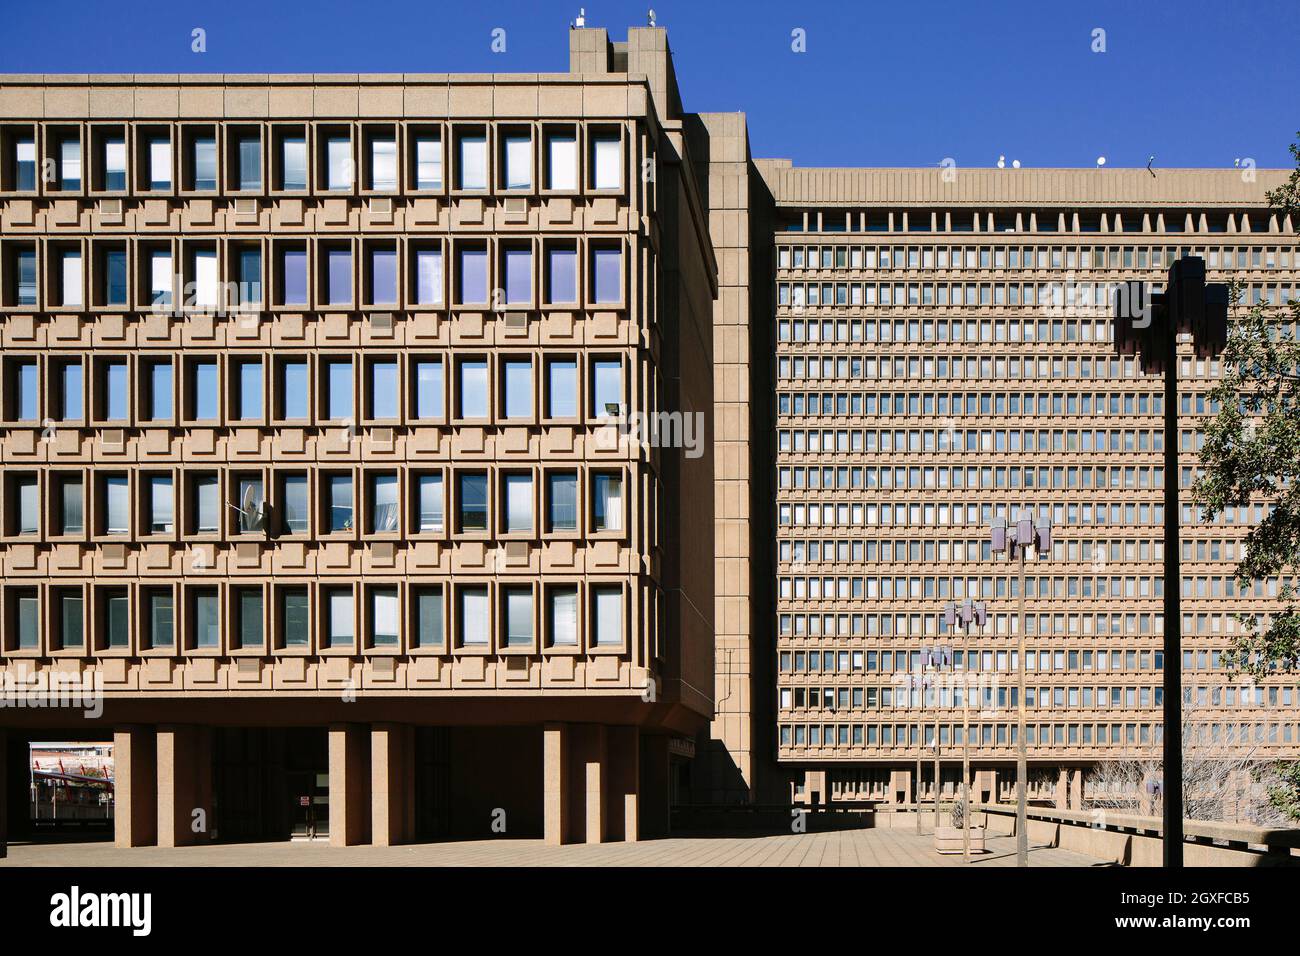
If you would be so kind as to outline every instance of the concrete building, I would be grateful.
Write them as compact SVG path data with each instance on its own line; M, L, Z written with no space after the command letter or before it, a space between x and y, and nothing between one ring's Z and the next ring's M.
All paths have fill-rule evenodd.
M103 713L88 719L74 709L7 708L11 760L30 736L77 740L112 734L117 764L117 840L126 845L317 834L343 844L502 833L559 841L629 839L666 829L669 791L712 712L713 566L711 498L712 446L672 447L712 406L712 313L718 278L703 187L710 159L693 159L689 136L708 145L707 121L682 116L662 30L643 29L615 49L600 30L571 33L574 73L555 76L5 76L0 91L3 359L2 365L3 671L19 698L35 682L102 680ZM21 771L9 774L11 799L27 787ZM640 422L670 428L641 442Z
M910 682L927 647L950 646L981 678L972 754L979 797L1007 798L1013 779L1013 575L987 555L985 523L1014 506L1050 511L1058 532L1051 563L1030 565L1035 799L1078 805L1086 768L1103 759L1154 751L1159 717L1161 462L1159 386L1111 354L1102 287L1123 278L1159 279L1173 255L1194 251L1271 302L1296 293L1296 233L1263 205L1279 172L1042 170L814 170L751 157L744 114L685 113L663 29L632 28L625 43L589 28L571 30L567 75L0 76L0 651L10 833L21 832L28 740L114 741L117 840L125 846L318 835L344 845L501 834L561 842L633 839L665 832L671 803L908 802L936 713L945 791L955 793L961 706L948 687L925 706ZM1215 663L1239 608L1268 605L1267 587L1243 604L1229 581L1246 520L1199 526L1183 506L1185 679L1209 735L1244 732L1261 754L1297 756L1297 682L1240 690ZM1194 465L1194 424L1217 367L1186 356L1182 486ZM940 628L943 602L969 596L987 601L992 622L967 648Z

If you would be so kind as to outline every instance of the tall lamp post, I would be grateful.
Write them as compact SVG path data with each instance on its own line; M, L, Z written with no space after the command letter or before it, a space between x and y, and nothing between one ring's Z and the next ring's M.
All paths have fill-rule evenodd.
M970 802L969 798L970 778L969 716L970 672L969 632L972 625L982 629L987 620L986 604L967 600L959 605L951 601L945 605L944 618L946 626L950 629L961 627L963 634L962 646L963 658L962 674L963 760L962 792L963 854L965 863L970 863Z
M934 646L924 649L923 654L926 671L935 674L931 682L935 692L935 708L933 745L934 815L934 828L937 836L940 823L940 793L941 787L940 764L940 695L938 675L945 667L952 667L952 648L944 646ZM926 690L923 685L922 695Z
M1180 509L1178 492L1179 474L1177 441L1178 389L1178 334L1190 334L1197 357L1206 358L1221 353L1227 341L1228 286L1220 283L1207 283L1204 259L1187 255L1171 264L1164 293L1153 293L1141 282L1120 284L1114 302L1114 346L1118 355L1138 356L1142 372L1164 375L1164 540L1163 781L1163 863L1166 868L1183 867L1183 779L1181 733L1181 624L1179 552Z
M1039 557L1046 558L1050 556L1052 544L1052 528L1050 514L1036 524L1028 508L1022 508L1014 525L1009 528L1004 518L995 518L991 528L991 548L994 554L1008 553L1018 561L1019 606L1017 673L1017 698L1018 718L1017 741L1017 867L1028 867L1027 804L1027 749L1025 707L1026 641L1026 619L1025 554L1036 549Z

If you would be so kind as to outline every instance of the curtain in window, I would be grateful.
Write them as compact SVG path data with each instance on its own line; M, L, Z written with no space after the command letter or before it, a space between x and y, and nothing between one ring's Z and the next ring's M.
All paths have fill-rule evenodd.
M105 487L106 517L106 532L110 534L125 534L128 530L129 504L128 487L127 477L111 477L106 480Z
M505 146L506 174L506 189L528 189L531 185L531 139L526 136L511 136L506 139Z
M83 485L80 479L74 480L64 480L61 486L62 492L62 533L67 534L80 534L84 528L84 506Z
M416 605L417 625L415 646L423 648L435 647L442 643L443 627L443 605L441 588L435 587L417 590L416 595Z
M489 612L488 591L487 587L465 587L460 590L459 612L460 622L459 631L462 645L487 645L489 641Z
M327 593L328 630L327 639L329 647L340 647L349 645L353 641L354 633L353 610L353 594L351 589L330 589Z
M397 169L396 140L389 138L376 138L371 141L371 177L370 188L377 191L395 191L397 187Z
M196 646L202 648L214 648L219 646L218 603L216 593L196 593L195 600Z
M308 594L306 588L291 588L285 590L282 595L284 634L285 647L304 647L308 645L309 607Z
M168 190L172 188L172 149L170 139L157 139L149 142L149 162L150 190Z
M262 299L261 252L257 249L243 249L238 252L239 286L237 292L238 302L243 305L259 305Z
M37 300L37 279L36 256L34 251L20 250L17 256L17 305L35 305Z
M487 188L487 161L486 138L482 136L463 136L460 141L460 155L459 188L466 190L481 190Z
M351 141L346 137L331 137L326 140L327 154L327 190L347 190L351 188L353 179L352 168Z
M34 534L38 532L39 516L38 485L35 478L24 478L18 484L19 512L19 525L18 530L20 534Z
M506 486L507 512L506 532L523 532L532 530L532 513L533 509L532 486L532 479L530 475L507 475L505 479Z
M594 478L593 506L596 530L613 531L621 530L623 509L622 494L622 476L615 474L596 474Z
M201 307L215 307L219 303L217 257L215 250L194 250L193 255L193 289L192 304Z
M554 190L572 191L578 189L577 174L577 143L575 134L551 134L547 139L548 163L548 177L547 188Z
M257 190L261 188L261 140L256 137L246 137L239 140L238 146L239 190Z
M396 475L378 475L373 477L373 532L395 532L398 527L398 484Z
M396 589L386 588L377 588L372 591L371 621L373 645L377 647L395 647L398 642L398 594Z
M526 646L532 643L533 633L533 589L513 587L506 589L505 600L506 624L506 646Z
M60 144L60 177L61 189L69 191L75 191L81 189L81 164L80 139L67 139Z
M170 477L160 476L155 476L150 479L150 508L151 530L155 532L169 533L173 530L174 514L174 505L173 482Z
M421 249L416 252L416 303L423 305L441 305L443 301L443 293L444 281L442 255L440 250L432 249Z
M82 288L83 274L81 256L79 252L64 252L61 263L62 267L61 302L62 306L81 306L83 302Z
M196 530L200 532L214 532L218 529L219 521L219 490L218 479L214 476L204 476L195 480L196 502Z
M16 144L15 156L16 164L16 181L15 186L18 191L33 191L36 187L36 149L34 140L19 140Z
M124 140L114 140L105 141L105 176L104 189L111 191L121 191L126 189L126 145Z
M595 607L595 644L599 646L619 645L622 641L623 607L623 593L621 587L602 587L593 588L593 600Z
M593 186L597 189L616 189L621 187L621 144L618 135L612 136L600 136L595 138L593 146L594 160L594 169Z
M556 646L576 646L578 642L577 615L578 607L578 589L574 588L555 588L550 593L550 624L549 629L551 643Z
M305 138L285 138L283 142L283 189L288 190L305 190L307 186L307 155Z
M215 138L203 137L194 140L194 181L193 188L197 191L208 191L216 189L217 173L217 156Z
M422 137L416 140L416 188L421 190L438 189L442 187L442 164L441 143L438 138Z
M153 251L149 254L150 270L150 286L152 302L158 304L169 305L172 301L173 275L172 258L170 253L165 251Z
M441 532L443 528L444 515L442 475L420 475L419 480L419 530L423 532Z

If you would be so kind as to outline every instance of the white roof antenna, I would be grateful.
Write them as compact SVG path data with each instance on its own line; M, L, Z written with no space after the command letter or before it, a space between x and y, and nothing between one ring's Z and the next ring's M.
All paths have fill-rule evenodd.
M656 27L656 15L654 9L650 8L648 12L648 26L652 27Z
M578 16L573 25L577 28L585 28L585 7L581 8Z

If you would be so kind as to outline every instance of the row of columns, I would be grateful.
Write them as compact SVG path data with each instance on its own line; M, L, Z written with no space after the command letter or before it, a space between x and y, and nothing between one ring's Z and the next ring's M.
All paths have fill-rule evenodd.
M350 846L368 843L378 846L391 846L411 842L415 835L414 766L414 727L403 724L335 724L329 728L328 750L329 770L329 841L332 846Z
M208 728L192 725L161 725L157 727L135 726L116 729L114 733L114 770L115 774L114 821L115 844L120 847L157 846L172 847L208 842L212 820L212 780L211 733Z
M641 781L641 736L636 726L548 723L543 730L544 759L543 766L544 838L548 844L636 841L653 832L664 832L667 828L668 761L665 738L647 737L646 773L652 780ZM656 796L643 805L642 792Z

